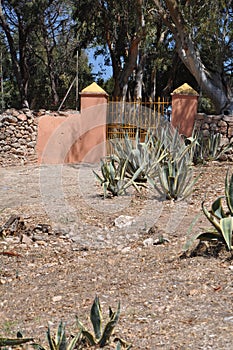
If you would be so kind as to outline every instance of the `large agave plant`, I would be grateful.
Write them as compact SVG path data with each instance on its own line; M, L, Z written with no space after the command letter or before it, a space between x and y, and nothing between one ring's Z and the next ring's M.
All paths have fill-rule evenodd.
M133 178L136 172L138 175L135 180L138 184L146 182L148 175L154 173L159 162L165 157L166 153L160 140L155 137L154 133L148 130L146 134L143 142L141 141L138 128L134 139L130 139L127 133L123 140L116 139L112 141L112 145L114 150L114 154L120 159L127 159L127 165L125 171L125 176L128 178Z
M201 233L197 235L186 245L186 249L189 248L194 239L198 239L204 241L208 241L217 240L223 242L228 250L232 250L233 248L232 242L233 222L233 173L229 178L228 171L225 179L225 200L227 207L227 212L224 208L223 203L223 197L218 197L212 204L209 211L205 206L203 201L202 205L202 209L204 214L213 226L215 230L213 232Z
M189 139L189 143L187 145L180 136L177 130L166 128L161 131L160 135L165 152L165 157L158 164L156 176L148 176L148 181L152 186L161 196L165 195L166 199L171 199L175 200L179 199L183 199L189 196L193 189L193 187L198 179L198 177L194 179L192 177L192 173L190 153L192 147L194 147L196 140L192 138Z
M199 131L195 129L194 130L194 136L197 140L193 153L193 160L194 164L201 163L203 163L207 161L217 160L218 159L224 154L231 149L232 149L233 143L225 144L221 145L221 134L219 133L215 133L213 132L207 137L203 135L203 131Z
M192 179L192 171L187 163L185 159L177 160L168 159L164 163L159 165L158 172L158 178L148 178L149 182L152 186L159 194L162 198L165 194L166 199L171 200L184 199L188 197L191 193L196 182L198 178Z
M81 332L82 336L87 342L91 346L97 346L101 348L108 344L114 329L118 322L120 313L120 303L118 303L118 307L116 312L113 312L109 306L109 319L104 327L102 324L103 320L101 308L98 296L96 297L91 308L90 319L94 330L94 334L86 329L80 321L78 317L76 317L78 326ZM131 345L120 339L117 339L117 349L121 349L122 346L127 349L131 349Z

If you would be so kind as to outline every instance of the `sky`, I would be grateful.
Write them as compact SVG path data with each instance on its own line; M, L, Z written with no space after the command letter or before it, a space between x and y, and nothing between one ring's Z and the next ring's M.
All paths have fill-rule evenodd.
M96 58L94 56L95 48L89 48L87 51L87 56L88 54L89 61L92 65L93 66L92 71L95 74L101 73L101 76L99 76L105 80L108 80L112 75L112 67L104 65L104 57L102 56L101 55Z

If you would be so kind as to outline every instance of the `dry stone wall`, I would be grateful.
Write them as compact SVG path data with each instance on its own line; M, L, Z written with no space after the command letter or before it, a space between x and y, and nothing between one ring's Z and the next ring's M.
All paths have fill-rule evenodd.
M208 137L211 133L220 133L221 135L221 145L226 145L232 142L233 142L233 116L219 115L207 115L203 113L198 113L195 119L195 125L198 130L202 130L204 136ZM232 151L229 151L227 155L223 157L224 159L222 160L227 160L233 161L233 156Z
M33 112L27 109L21 110L9 109L0 115L0 161L2 166L12 165L17 165L24 164L30 162L36 161L36 151L37 129L38 119Z

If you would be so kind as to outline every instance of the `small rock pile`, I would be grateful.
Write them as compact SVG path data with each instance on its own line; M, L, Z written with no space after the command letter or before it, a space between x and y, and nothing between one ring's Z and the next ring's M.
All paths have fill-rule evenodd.
M38 120L33 113L33 112L28 109L21 110L9 109L0 115L0 163L2 166L15 165L21 165L30 162L36 161L36 146L37 134Z

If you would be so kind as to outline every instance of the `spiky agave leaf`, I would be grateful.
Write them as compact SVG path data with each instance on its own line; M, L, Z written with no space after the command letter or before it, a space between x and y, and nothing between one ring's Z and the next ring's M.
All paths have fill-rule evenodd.
M73 337L68 345L66 350L73 350L75 347L77 343L81 338L82 334L81 330L77 335Z
M232 240L233 222L233 217L226 217L222 219L221 218L220 223L221 231L225 242L229 250L233 249L232 248Z
M204 202L202 202L202 208L203 212L207 218L216 229L217 231L221 233L220 221L219 220L217 217L207 210L205 206L204 207Z
M226 217L226 213L225 215L222 203L222 198L224 197L218 197L212 204L211 209L211 213L220 220L221 219L225 217Z
M229 171L228 169L225 179L225 195L228 208L230 212L230 215L233 216L233 173L231 176L229 180L229 174L228 176Z
M119 319L120 311L120 303L119 301L117 311L115 312L111 312L111 316L109 321L106 325L104 329L103 333L100 340L99 340L98 344L100 347L104 347L109 340L116 325Z
M120 338L116 338L115 337L114 342L118 342L116 344L116 349L114 350L121 350L123 348L126 350L130 350L132 348L132 344L129 344L129 343L125 341Z
M12 346L16 346L27 343L28 342L34 341L33 340L33 338L11 338L13 339L9 338L0 338L0 349L1 347Z
M58 350L58 348L54 338L51 336L50 327L48 327L47 332L47 339L49 344L50 350Z
M62 320L59 325L56 333L56 337L55 341L57 349L60 350L66 350L67 343L66 342L65 325L64 327Z
M76 320L78 327L80 330L83 337L88 341L89 345L93 346L97 344L97 343L94 337L84 326L79 319L77 315L76 317Z
M102 315L101 308L99 300L100 299L96 296L94 300L93 304L91 308L90 318L92 323L96 339L100 339L102 331Z

